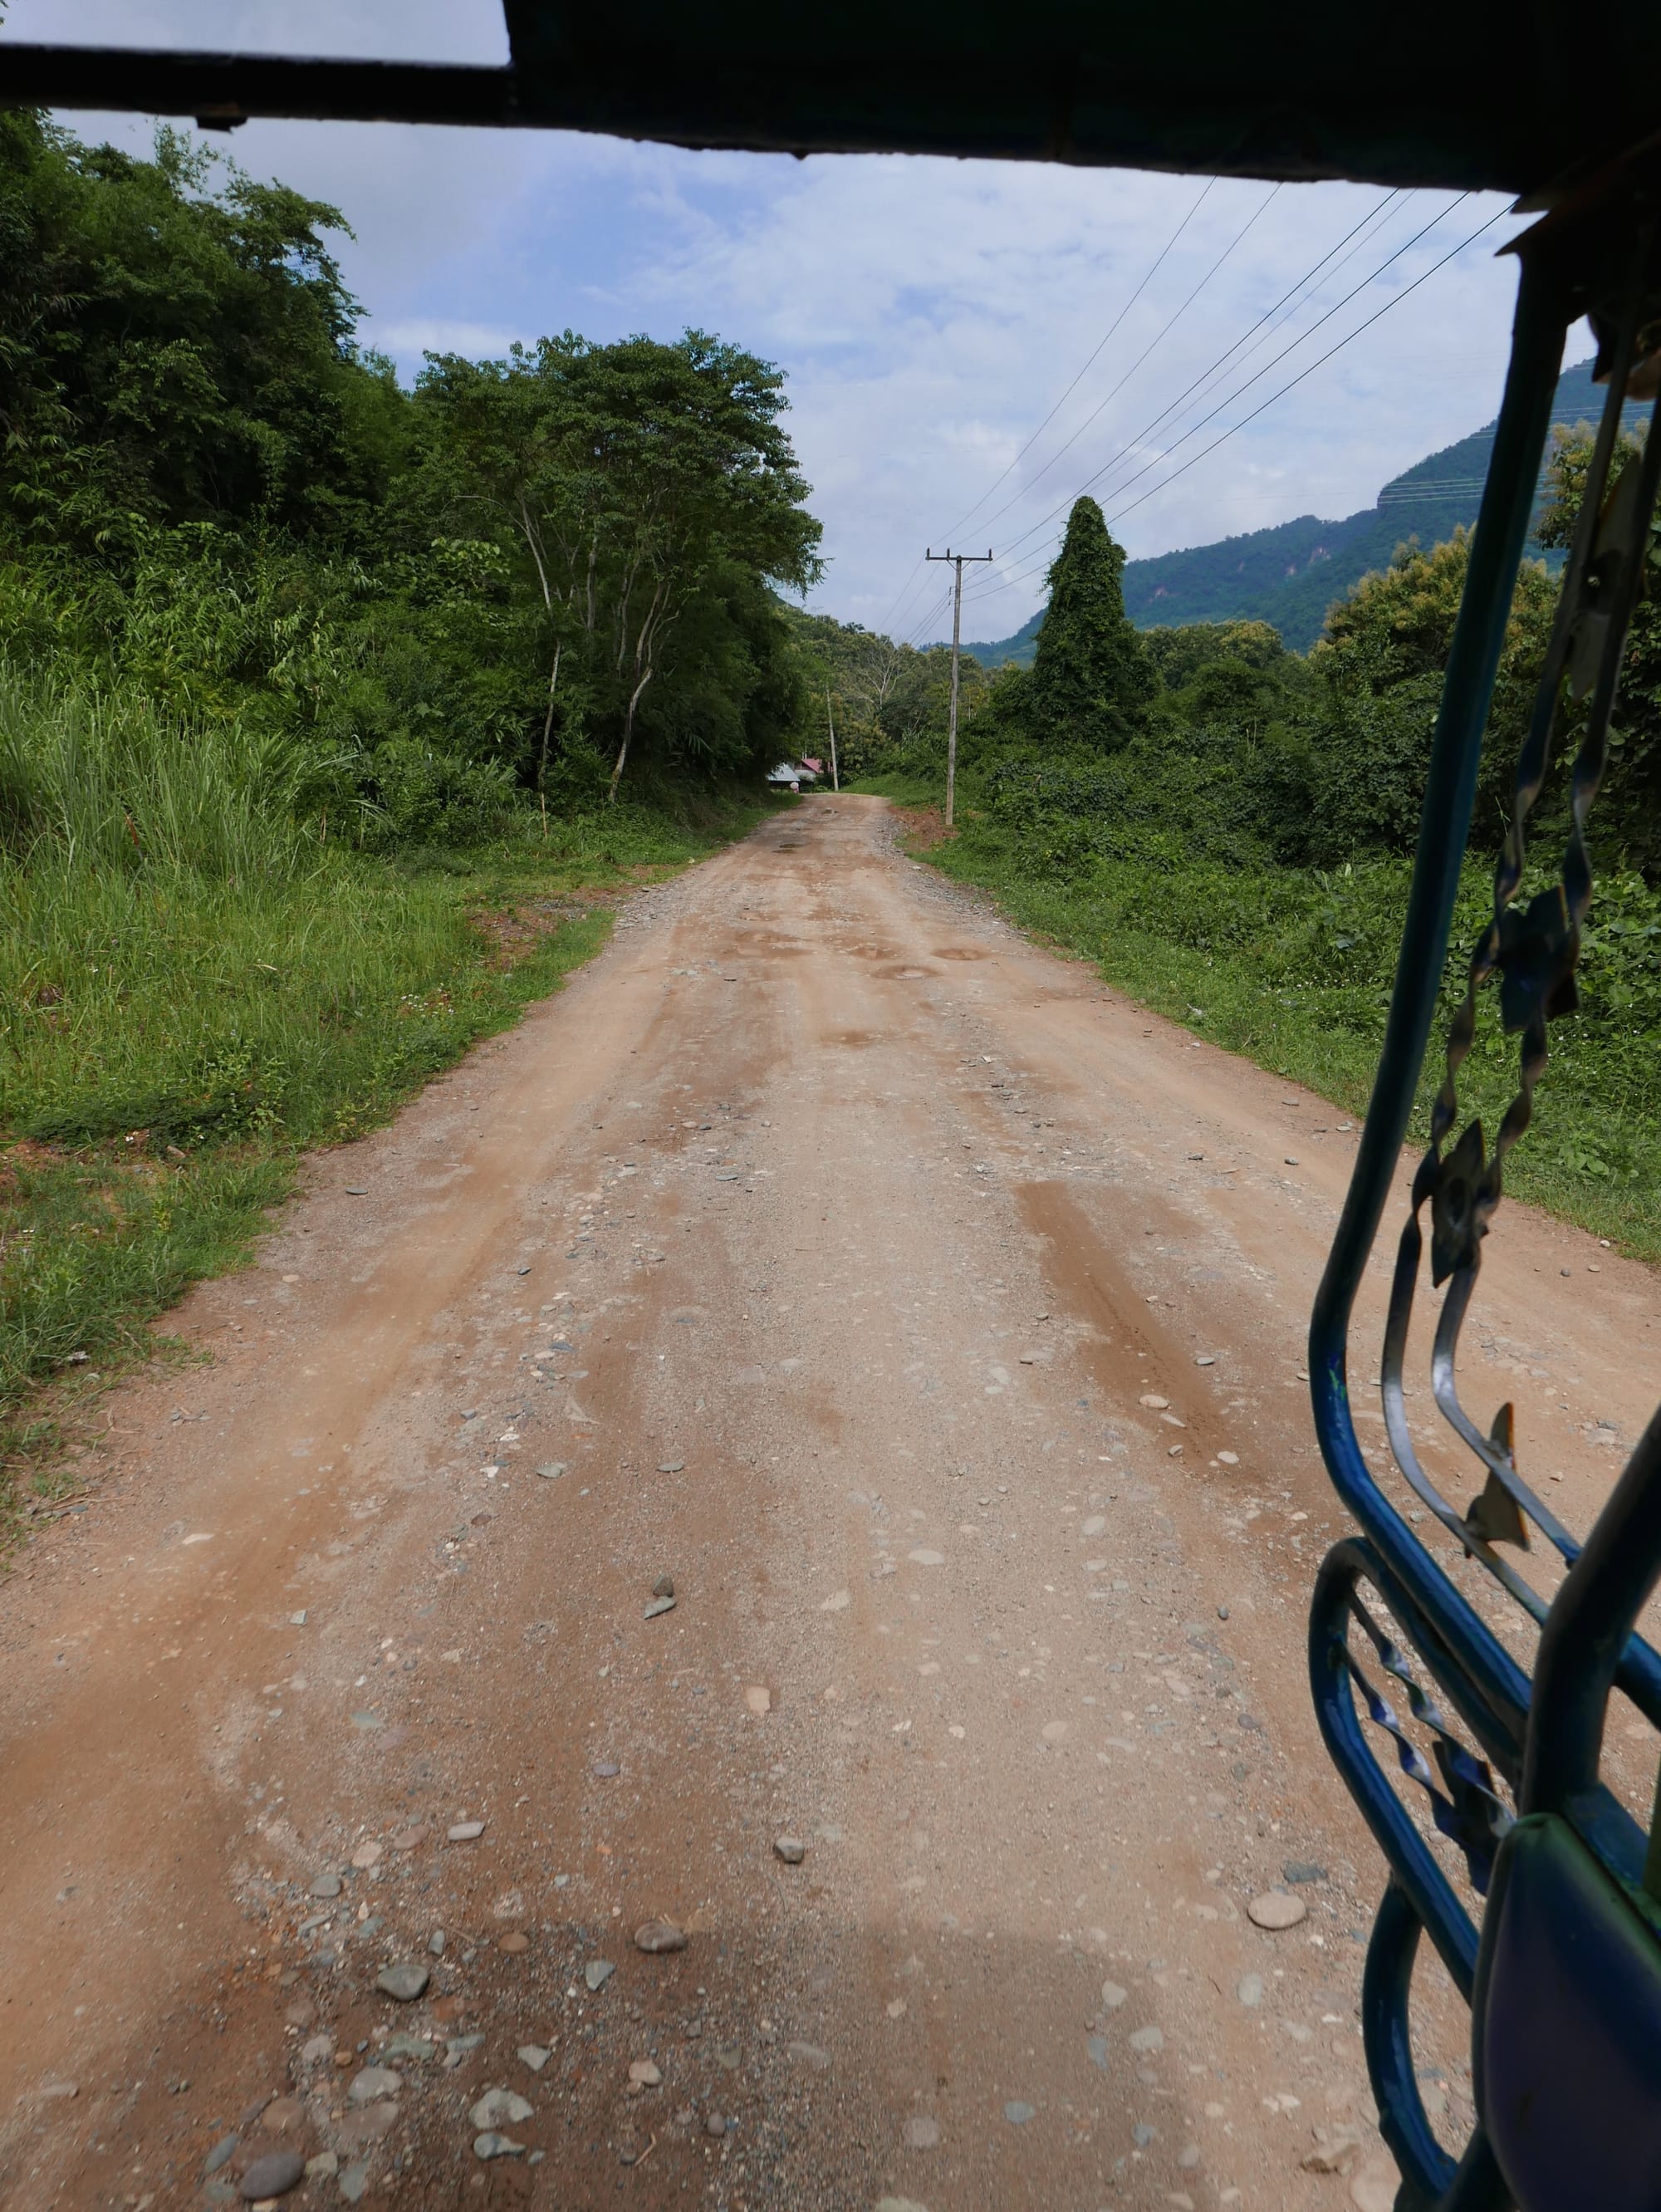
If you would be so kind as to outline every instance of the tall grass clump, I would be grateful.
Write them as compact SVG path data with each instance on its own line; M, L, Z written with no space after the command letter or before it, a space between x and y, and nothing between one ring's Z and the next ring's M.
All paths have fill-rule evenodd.
M185 872L195 878L290 875L306 866L311 849L295 819L306 779L298 756L271 732L252 732L240 720L193 717L167 709L133 686L84 669L23 671L0 661L0 834L9 861L36 866L56 861L72 874L116 872L131 876Z
M383 854L316 805L317 787L339 791L330 765L239 718L172 708L98 666L40 675L0 665L0 1528L6 1516L6 1454L16 1472L19 1413L42 1377L83 1374L153 1344L145 1324L193 1280L234 1264L290 1182L298 1147L359 1134L482 1034L505 1024L603 943L609 915L583 893L686 863L751 823L763 806L712 804L695 827L635 807L544 826L530 810L492 847Z
M431 1042L415 1042L409 1017L447 987L477 944L452 890L436 880L399 880L325 840L302 816L307 769L281 741L233 721L173 715L130 689L88 678L27 679L0 671L0 996L6 1049L0 1060L0 1121L19 1136L71 1147L143 1131L149 1152L280 1125L301 1139L324 1133L343 1088L356 1089L393 1047L372 1031L391 1025L398 1057L427 1058Z

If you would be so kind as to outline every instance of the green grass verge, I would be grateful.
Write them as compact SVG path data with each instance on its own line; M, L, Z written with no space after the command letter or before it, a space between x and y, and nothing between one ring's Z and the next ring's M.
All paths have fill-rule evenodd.
M50 842L0 869L0 1539L70 1480L63 1454L109 1376L159 1348L150 1323L193 1282L240 1266L290 1187L302 1148L350 1139L383 1121L428 1078L552 991L606 941L617 896L706 856L778 808L744 796L687 823L630 807L475 851L406 853L389 861L341 854L223 879L180 867L89 868Z
M938 806L943 802L940 784L930 778L901 771L890 771L844 782L843 789L887 797L902 807Z
M1312 1090L1359 1120L1367 1109L1379 1056L1408 885L1407 864L1380 860L1331 875L1273 869L1255 878L1213 865L1174 867L1100 858L1065 874L973 805L960 807L960 834L943 843L916 839L914 851L949 877L986 890L1017 925L1090 961L1108 984L1221 1046ZM1581 981L1587 1012L1553 1025L1551 1060L1537 1093L1534 1121L1507 1161L1506 1189L1650 1262L1661 1261L1661 1119L1652 1079L1654 1033L1643 1005L1622 1013L1628 963L1651 954L1622 934L1619 882L1600 889L1604 927L1589 932ZM1424 1142L1449 1018L1463 986L1462 960L1481 924L1489 895L1486 867L1472 863L1462 889L1442 1006L1414 1118L1413 1136ZM1479 1115L1490 1139L1516 1085L1516 1041L1500 1036L1489 1005L1459 1085L1464 1113ZM938 789L905 777L870 784L906 805L939 801Z

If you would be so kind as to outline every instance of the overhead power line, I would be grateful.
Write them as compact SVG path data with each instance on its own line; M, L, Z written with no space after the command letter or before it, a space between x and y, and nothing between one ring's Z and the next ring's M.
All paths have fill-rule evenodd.
M902 605L915 588L918 579L925 574L923 563L920 559L901 583L894 599L879 627L881 633L891 633L892 626L897 618Z
M1204 274L1118 380L1036 473L1027 486L987 519L989 523L996 522L1040 481L1091 425L1163 341L1244 240L1282 187L1276 184Z
M933 599L922 615L912 625L900 642L920 647L926 635L943 617L951 602L952 592L949 588Z
M1211 408L1142 471L1137 477L1200 431L1220 413L1288 356L1353 301L1373 286L1383 274L1438 226L1470 195L1463 191L1326 310L1317 319ZM1072 499L1092 489L1140 447L1141 441L1161 418L1155 417L1155 423L1130 441L1081 484ZM1029 536L1070 508L1072 500L1062 501L1025 534Z
M1318 295L1319 283L1329 281L1364 248L1363 232L1374 228L1402 192L1392 190L1306 272L1206 370L1144 426L1130 445L1120 449L1121 458L1161 427L1172 428L1207 396L1205 387L1214 386L1231 365L1237 371Z
M1500 222L1509 210L1503 207L1367 318L1364 321L1213 441L1157 483L1117 511L1108 520L1115 523L1211 453L1361 334Z
M1161 411L1138 435L1138 442L1178 410L1182 404L1221 372L1231 358L1244 346L1249 349L1241 358L1249 358L1250 351L1257 349L1249 343L1255 337L1260 345L1264 340L1257 336L1290 302L1289 313L1295 313L1300 296L1306 294L1324 270L1330 277L1361 248L1361 233L1376 226L1401 195L1399 189L1387 192L1327 251L1197 378ZM965 516L966 520L975 514L1034 445L1123 321L1125 316L1168 255L1203 203L1213 182L1212 179L1189 209L1093 353L1024 446ZM892 634L894 625L906 601L912 598L924 576L924 564L919 561L901 585L896 597L880 628ZM913 622L906 641L914 641L918 632L931 624L943 610L940 601L931 604L923 617ZM992 596L1006 585L994 584L969 593L971 599ZM1102 411L1100 405L1082 428ZM1044 526L1042 520L1032 528L1035 529ZM1021 536L1031 536L1031 528ZM1009 511L1007 505L999 514Z
M1207 179L1200 192L1076 374L1018 452L948 535L956 534L969 521L1032 448L1119 328L1127 315L1173 248L1216 183L1216 178Z
M1240 367L1290 317L1312 292L1324 270L1329 279L1362 248L1361 233L1375 226L1402 193L1395 189L1385 196L1196 378L1152 418L1103 467L1138 448L1143 440L1180 411L1185 404L1223 371L1233 356L1239 356L1234 366ZM1016 547L1071 504L1069 500L1049 512L1011 542Z
M1366 278L1322 313L1318 319L1233 390L1164 450L1150 458L1128 478L1115 487L1112 496L1118 496L1167 459L1282 362L1285 360L1335 315L1379 280L1381 276L1431 231L1436 228L1470 194L1461 193L1444 210L1391 253ZM1234 428L1241 428L1309 374L1347 344L1401 299L1404 297L1493 226L1505 210L1501 210L1400 291L1337 344L1276 392ZM1071 507L1072 501L1098 483L1137 448L1145 432L1131 441L1082 483L1069 500L1062 501L1023 535L1030 536L1050 523ZM997 586L988 586L975 597L990 596L993 590L1009 587L1035 574L1043 562L1049 548L1041 549L1039 558L1033 565L1002 580ZM1221 437L1202 450L1203 453L1192 457L1196 460L1224 441ZM1176 476L1185 472L1190 462L1161 482L1174 481ZM1140 505L1156 486L1131 505ZM1118 512L1129 513L1130 506ZM1233 435L1232 430L1223 435Z

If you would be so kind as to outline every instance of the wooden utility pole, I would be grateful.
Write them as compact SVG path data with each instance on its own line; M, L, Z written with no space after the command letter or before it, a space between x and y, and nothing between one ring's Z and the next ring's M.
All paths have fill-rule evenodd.
M955 565L952 652L945 825L949 830L954 826L958 707L962 567L967 563L990 563L994 557L991 548L985 556L951 553L949 549L938 556L929 549L925 554L926 560L950 562Z
M827 726L829 738L834 791L840 792L840 781L838 767L837 750L830 689L827 685L826 692Z

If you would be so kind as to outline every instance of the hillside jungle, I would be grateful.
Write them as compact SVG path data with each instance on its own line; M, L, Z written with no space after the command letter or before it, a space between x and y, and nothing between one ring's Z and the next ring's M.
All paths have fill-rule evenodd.
M594 344L568 330L494 362L433 355L409 386L358 338L359 314L330 248L346 217L161 131L150 160L84 144L33 114L0 119L0 1412L14 1511L35 1505L87 1401L188 1281L235 1263L291 1182L300 1148L352 1136L598 948L621 892L695 859L761 818L767 766L838 738L845 775L927 811L942 791L949 660L801 611L822 564L778 368L709 333ZM1360 1109L1379 1039L1432 715L1466 556L1464 544L1408 549L1337 608L1306 657L1258 622L1137 633L1124 617L1121 552L1088 500L1075 509L1034 667L965 671L959 835L929 856L1161 1010ZM1594 818L1602 879L1582 1012L1561 1029L1514 1186L1654 1256L1661 1143L1648 1061L1660 1014L1661 630L1651 605L1637 626L1615 766ZM1470 943L1550 607L1550 584L1531 568L1517 592L1458 936ZM1585 441L1572 424L1561 435L1550 529L1571 522ZM1488 1111L1505 1095L1512 1048L1483 1031L1476 1083ZM1539 810L1533 846L1549 868L1563 829L1555 793Z

